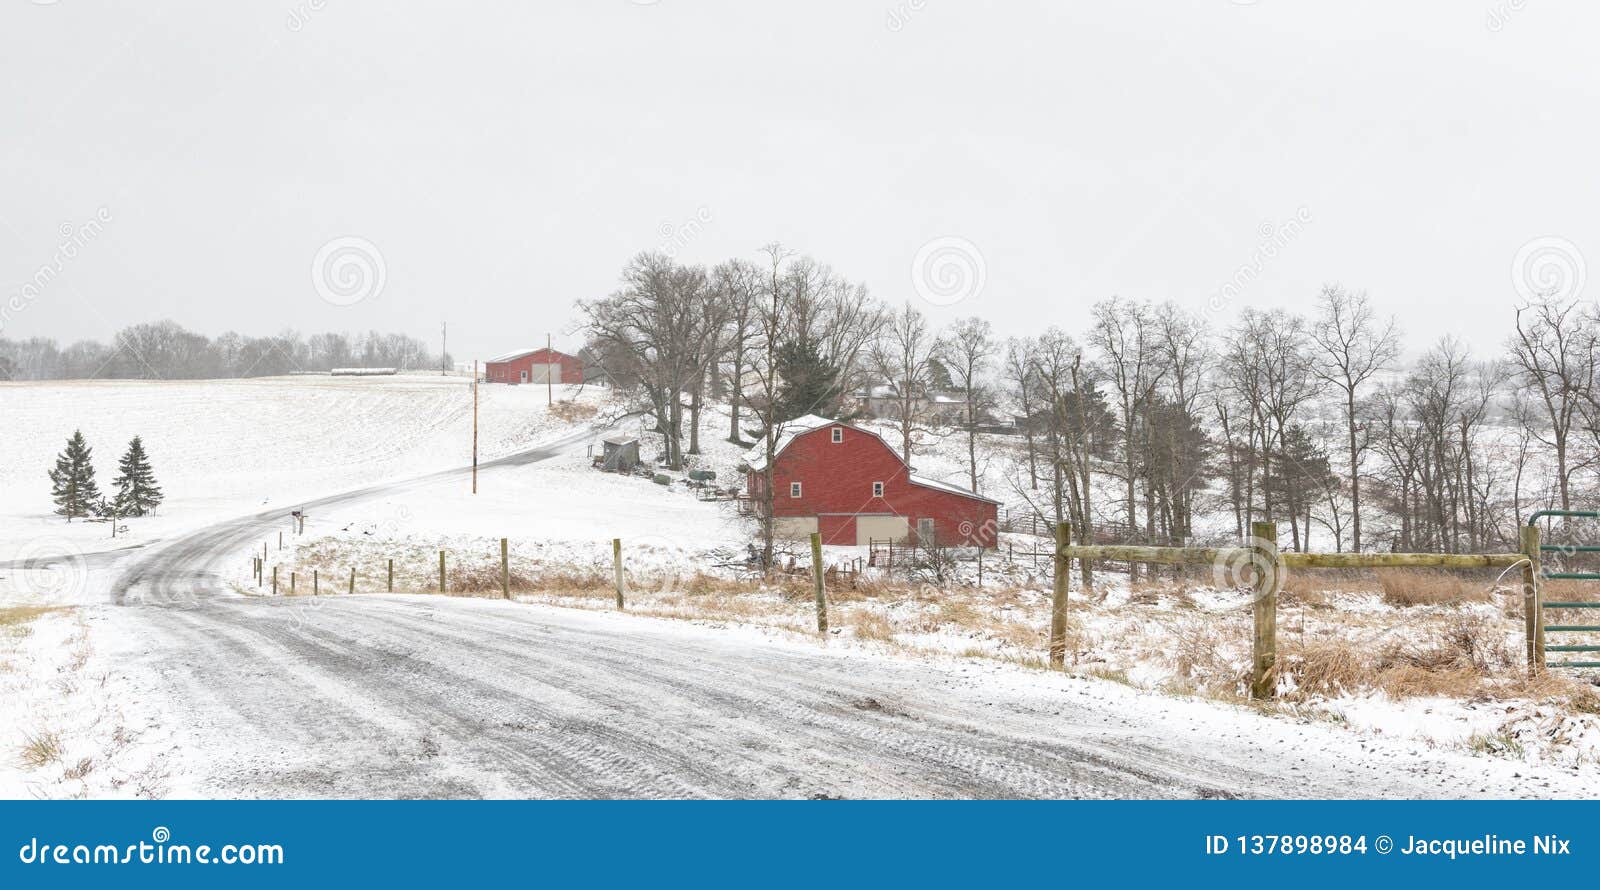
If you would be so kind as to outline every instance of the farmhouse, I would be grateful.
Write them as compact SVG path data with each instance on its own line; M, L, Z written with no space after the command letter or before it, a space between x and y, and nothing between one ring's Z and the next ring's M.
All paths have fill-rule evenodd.
M888 539L960 546L995 547L998 502L961 488L914 474L898 453L876 434L844 422L810 415L780 424L773 465L775 530L781 537L800 537L819 531L825 544L866 545L871 541ZM766 457L764 440L745 455L749 496L760 506L765 482Z
M488 382L516 384L521 383L583 383L583 363L581 358L543 347L511 352L487 360L484 380Z

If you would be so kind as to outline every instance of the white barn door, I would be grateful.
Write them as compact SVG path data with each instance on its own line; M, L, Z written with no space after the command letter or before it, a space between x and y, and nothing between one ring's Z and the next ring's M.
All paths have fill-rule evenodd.
M561 367L559 363L552 363L548 364L533 364L531 382L537 384L554 383L558 384L563 382L561 378Z

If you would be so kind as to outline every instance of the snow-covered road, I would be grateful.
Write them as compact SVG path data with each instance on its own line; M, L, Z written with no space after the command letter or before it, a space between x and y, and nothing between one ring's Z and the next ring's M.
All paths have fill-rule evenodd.
M1569 773L1355 735L1333 726L1265 717L1237 707L1171 698L1110 683L972 660L900 658L781 633L492 600L408 595L251 598L226 591L219 573L283 523L282 512L239 520L129 556L115 585L110 651L149 711L163 715L177 741L171 765L176 793L232 797L1161 797L1553 796L1582 793ZM313 511L395 492L396 486L377 486L312 503ZM554 454L577 439L516 456L483 472L501 473Z

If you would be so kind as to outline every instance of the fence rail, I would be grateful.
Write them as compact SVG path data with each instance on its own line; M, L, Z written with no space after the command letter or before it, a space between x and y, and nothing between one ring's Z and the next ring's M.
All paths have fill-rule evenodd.
M1277 600L1288 569L1393 568L1522 568L1528 663L1532 672L1545 669L1545 632L1600 632L1600 625L1544 625L1543 609L1600 609L1600 602L1543 602L1541 588L1540 553L1559 546L1541 546L1539 529L1531 523L1521 529L1521 552L1472 554L1394 553L1283 553L1277 548L1275 523L1253 522L1251 543L1244 547L1165 547L1119 544L1071 544L1073 527L1065 521L1053 527L1055 542L1048 552L1034 551L1034 558L1045 557L1052 562L1053 582L1048 650L1051 667L1064 668L1067 647L1068 595L1071 561L1229 566L1251 587L1253 608L1251 697L1272 698L1277 684L1276 631ZM864 566L911 555L915 546L887 541L869 541L869 559L856 558L844 572L822 566L819 535L811 534L811 572L814 581L819 632L827 633L826 579L845 574L852 585ZM626 580L621 539L612 540L616 607L625 608ZM504 598L512 598L508 541L499 540L499 591ZM249 557L256 585L265 586L270 551L265 543ZM438 551L438 593L447 593L446 551ZM1566 645L1547 647L1556 652L1600 652L1600 646ZM394 592L394 559L388 559L385 589ZM291 529L297 533L304 529L304 516L297 510L291 517ZM1552 667L1600 667L1598 662L1559 662ZM279 593L278 565L270 566L272 593ZM319 571L311 570L313 596L320 594ZM357 575L352 567L345 589L355 594ZM288 572L288 592L296 593L297 572Z
M1523 533L1522 552L1475 554L1396 553L1338 553L1282 552L1277 549L1275 523L1259 522L1252 525L1253 542L1247 547L1160 547L1121 545L1069 544L1063 534L1060 550L1065 559L1174 565L1228 565L1243 568L1253 589L1252 698L1272 698L1276 685L1276 622L1277 598L1287 569L1394 568L1508 568L1524 566L1524 593L1529 667L1533 672L1544 668L1544 632L1555 628L1543 626L1543 608L1600 608L1600 603L1542 603L1539 587L1538 555L1541 549L1537 528L1530 526ZM1599 647L1549 647L1554 651L1600 651ZM1576 668L1590 663L1567 663Z
M1520 553L1479 554L1388 553L1333 553L1279 552L1278 559L1285 568L1416 568L1429 567L1452 568L1509 568L1527 559ZM1171 565L1212 564L1247 558L1251 551L1244 547L1188 548L1121 545L1074 545L1067 548L1069 558Z

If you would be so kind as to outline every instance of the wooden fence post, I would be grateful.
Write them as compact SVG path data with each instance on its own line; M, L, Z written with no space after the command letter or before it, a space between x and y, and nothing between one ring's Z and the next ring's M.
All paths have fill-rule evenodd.
M445 551L440 549L439 554L438 581L438 589L440 594L446 593L446 584Z
M291 595L296 592L297 572L291 571L290 582L290 591Z
M1284 581L1277 547L1275 522L1252 522L1251 554L1249 562L1252 570L1253 612L1251 698L1261 700L1274 698L1276 682L1276 616L1278 592Z
M319 585L319 570L314 569L313 574L313 596L320 596Z
M1053 561L1054 574L1049 645L1049 662L1052 668L1064 669L1067 644L1066 639L1068 608L1068 578L1070 561L1066 552L1070 544L1070 523L1060 522L1055 527L1055 551Z
M620 538L613 538L613 545L614 573L615 579L616 605L619 610L625 609L624 594L624 579L622 557L622 546Z
M278 593L278 572L279 568L276 564L272 570L272 593L275 597Z
M387 592L392 593L393 591L393 559L389 558L387 562Z
M354 567L351 567L349 577L348 594L353 595L354 593L355 579L356 573Z
M828 623L823 565L820 533L813 532L810 537L814 586L814 591L818 633L824 633L828 632Z
M500 551L502 575L502 588L503 598L510 599L509 582L508 539L503 537L500 542Z
M1544 641L1540 576L1541 569L1540 532L1538 526L1520 526L1519 539L1521 553L1526 559L1522 571L1526 650L1526 657L1530 674L1537 674L1545 665Z

